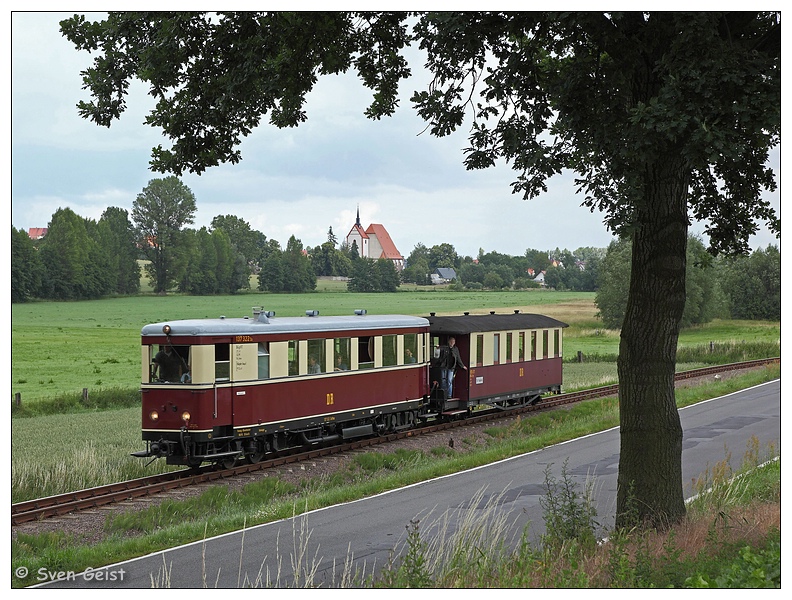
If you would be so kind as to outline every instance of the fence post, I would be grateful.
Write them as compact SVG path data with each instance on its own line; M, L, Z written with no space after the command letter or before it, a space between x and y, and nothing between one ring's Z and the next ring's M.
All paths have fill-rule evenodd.
M577 359L578 363L582 363L583 361L583 355L582 351L577 351Z
M82 393L82 399L84 403L87 403L88 401L88 388L83 388Z
M21 407L21 394L20 392L16 392L14 396L16 407L17 405L17 408Z

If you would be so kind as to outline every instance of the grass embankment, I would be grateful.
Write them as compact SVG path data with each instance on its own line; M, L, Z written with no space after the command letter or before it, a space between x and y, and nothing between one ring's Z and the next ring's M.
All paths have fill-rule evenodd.
M427 453L402 451L383 456L378 453L360 454L348 470L326 478L306 481L300 488L272 479L250 484L237 492L218 485L199 497L183 502L170 502L139 512L107 517L104 541L89 544L68 532L35 536L20 535L12 544L12 569L23 564L34 574L38 568L65 564L72 570L96 567L217 534L319 508L512 456L618 424L618 403L613 398L593 400L566 410L520 419L508 428L492 428L487 442L481 446L463 439L453 450L444 445ZM470 562L465 570L442 571L443 564L417 572L415 565L403 564L381 580L390 585L519 587L530 585L598 587L602 585L654 585L655 580L646 579L645 564L635 557L632 538L617 545L605 575L572 576L579 561L594 561L592 548L579 548L563 544L560 549L520 547L517 557L505 557L505 547L492 557L504 561L479 572ZM713 550L723 550L728 565L743 541L716 537L707 541L706 555L685 556L666 541L662 547L669 562L662 572L674 571L674 576L663 581L668 585L679 585L682 576L697 576L698 560L710 561ZM680 406L723 394L780 377L780 367L776 366L704 386L679 390L677 397ZM780 473L771 476L771 505L780 500ZM744 554L750 560L768 538L764 536ZM431 542L420 540L420 531L412 538L418 552ZM714 472L719 480L732 470L724 466ZM507 565L525 564L535 570L519 571ZM718 581L715 575L703 575L695 582ZM713 514L722 520L725 508L719 504ZM541 561L541 552L552 552L553 561ZM559 555L569 562L568 568L560 568ZM717 529L717 517L712 529L719 535L729 527ZM525 579L522 573L534 573L537 579ZM639 538L638 552L643 552L644 542ZM771 533L770 553L774 552ZM497 538L486 542L497 545ZM450 579L455 571L459 580ZM15 581L16 586L27 582Z

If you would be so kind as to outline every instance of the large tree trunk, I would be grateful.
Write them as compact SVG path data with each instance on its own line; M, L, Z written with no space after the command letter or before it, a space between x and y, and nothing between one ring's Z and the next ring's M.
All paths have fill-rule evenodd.
M617 496L617 527L645 525L663 528L682 519L685 514L681 470L682 430L676 405L674 379L679 326L685 303L685 284L687 229L687 171L681 158L665 156L646 169L644 202L638 203L632 249L632 269L628 301L622 329L618 364L621 444Z

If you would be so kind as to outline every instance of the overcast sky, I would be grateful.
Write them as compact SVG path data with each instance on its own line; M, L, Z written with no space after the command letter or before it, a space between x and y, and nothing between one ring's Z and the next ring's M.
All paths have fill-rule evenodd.
M402 100L395 116L372 122L363 115L372 95L353 75L321 78L306 104L308 120L297 128L279 130L265 123L242 143L242 162L212 168L201 176L184 175L181 180L194 192L198 204L194 227L208 226L216 215L234 214L283 246L293 233L308 247L326 242L329 226L341 240L354 223L358 206L362 224L382 223L398 248L405 257L418 244L452 243L460 255L477 256L479 249L520 256L527 249L606 247L612 238L602 223L604 216L581 206L570 176L551 179L546 194L528 202L510 192L515 173L506 165L483 171L467 172L462 164L468 129L444 139L432 138L408 101L414 89L424 89L427 79L421 72L422 61L416 51L412 79L402 84ZM74 48L60 33L58 22L72 13L16 12L11 15L11 223L15 228L46 227L55 210L67 206L83 217L97 219L109 205L131 210L133 201L150 180L165 176L148 170L151 147L169 142L159 132L142 123L153 102L142 83L134 83L125 114L107 130L80 118L74 105L89 96L81 88L80 71L91 64L91 56ZM754 248L778 241L765 231L752 240ZM778 209L780 192L771 198Z

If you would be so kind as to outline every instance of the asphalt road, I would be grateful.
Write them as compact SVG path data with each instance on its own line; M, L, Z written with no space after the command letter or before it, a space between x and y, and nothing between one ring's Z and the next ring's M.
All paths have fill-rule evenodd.
M563 466L582 492L588 484L593 488L599 521L606 527L613 524L620 434L616 428L503 461L353 502L320 510L279 522L263 525L143 557L84 574L70 574L66 580L44 584L48 587L94 588L206 587L232 588L254 586L292 587L296 572L299 586L309 579L313 584L333 588L349 560L359 572L369 574L385 565L395 548L403 547L409 523L417 521L422 533L441 529L450 533L464 520L474 517L510 527L515 540L527 525L530 537L540 536L544 528L540 499L545 493L546 472L560 482ZM682 462L686 498L695 493L691 481L731 454L733 466L738 466L753 435L764 447L773 442L780 456L781 430L781 381L775 381L680 410L684 434Z

